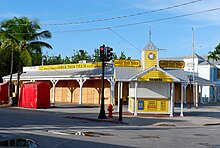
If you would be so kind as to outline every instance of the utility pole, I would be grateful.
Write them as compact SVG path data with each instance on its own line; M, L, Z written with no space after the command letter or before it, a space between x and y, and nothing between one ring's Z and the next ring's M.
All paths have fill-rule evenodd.
M193 88L192 86L193 92L193 98L194 106L197 107L195 101L195 66L194 55L195 57L194 53L195 55L194 48L194 29L192 26L192 51L193 65Z

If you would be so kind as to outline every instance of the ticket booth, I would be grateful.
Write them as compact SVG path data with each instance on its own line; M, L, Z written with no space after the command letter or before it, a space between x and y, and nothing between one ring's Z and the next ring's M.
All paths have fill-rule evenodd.
M170 114L171 108L170 106L173 89L174 89L172 84L177 81L179 81L179 80L165 71L158 67L153 67L133 77L130 83L129 92L129 98L128 111L135 114L141 113L166 114Z

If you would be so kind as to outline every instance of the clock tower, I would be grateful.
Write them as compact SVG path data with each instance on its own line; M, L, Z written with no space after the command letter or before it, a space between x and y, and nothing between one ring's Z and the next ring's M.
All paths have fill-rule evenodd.
M151 67L159 65L158 64L158 48L150 41L152 40L150 40L147 45L146 45L142 51L142 66L143 70L144 70Z

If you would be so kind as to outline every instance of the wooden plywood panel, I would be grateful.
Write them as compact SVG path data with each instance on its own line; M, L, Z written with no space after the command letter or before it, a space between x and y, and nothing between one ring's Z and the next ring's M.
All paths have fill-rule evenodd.
M95 80L94 83L95 84L94 89L95 87L94 94L94 104L100 104L101 94L101 90L102 84L101 86L102 81L100 80Z
M179 83L175 83L174 97L175 102L180 102L181 98L181 84Z

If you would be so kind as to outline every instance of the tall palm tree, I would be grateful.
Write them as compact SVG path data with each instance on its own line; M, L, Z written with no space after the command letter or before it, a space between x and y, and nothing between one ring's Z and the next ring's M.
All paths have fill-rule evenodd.
M11 52L11 57L10 72L10 77L8 91L8 96L11 97L12 97L12 91L11 87L12 83L13 66L14 60L14 50L13 50L15 47L15 42L14 44L13 40L8 39L4 41L2 45L1 43L1 48L0 48L1 50L5 50L9 52Z
M47 39L52 37L51 33L48 30L44 31L38 32L41 28L39 23L36 20L32 21L27 18L28 17L23 17L19 18L15 17L12 19L7 20L1 23L1 29L2 37L3 41L7 39L11 39L16 46L15 50L18 50L19 55L17 56L19 57L17 73L17 97L19 97L19 94L20 76L22 72L22 66L28 66L32 65L32 55L36 53L42 53L42 48L45 47L51 49L53 49L51 45L45 42L41 41L41 39Z

